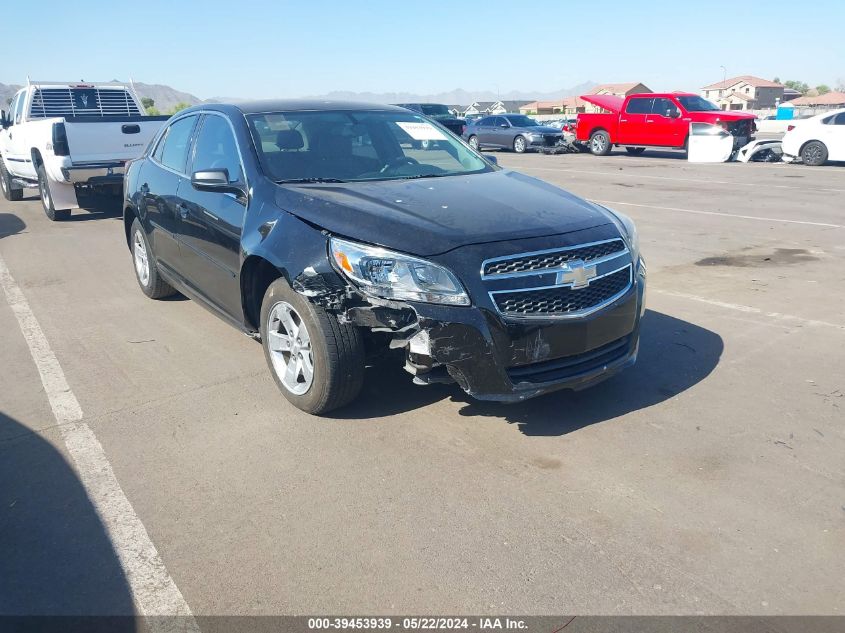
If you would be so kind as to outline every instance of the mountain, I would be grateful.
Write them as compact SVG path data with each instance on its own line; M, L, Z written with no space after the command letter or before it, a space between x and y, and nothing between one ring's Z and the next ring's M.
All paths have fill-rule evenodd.
M432 94L422 94L401 92L389 93L358 92L346 91L333 91L323 95L318 95L309 98L347 100L380 103L398 103L431 102L455 105L468 105L477 101L513 100L511 101L557 100L564 97L584 94L598 85L594 82L589 81L570 87L547 92L538 91L534 92L520 90L498 93L491 91L469 91L462 89Z
M22 87L20 85L8 84L10 85L0 83L0 109L8 111L11 98L15 95L14 94Z

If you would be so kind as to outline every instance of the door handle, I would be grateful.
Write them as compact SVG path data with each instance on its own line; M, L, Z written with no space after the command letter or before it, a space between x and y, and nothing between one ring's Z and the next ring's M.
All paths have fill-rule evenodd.
M186 219L188 215L188 209L184 204L180 203L176 206L182 219Z

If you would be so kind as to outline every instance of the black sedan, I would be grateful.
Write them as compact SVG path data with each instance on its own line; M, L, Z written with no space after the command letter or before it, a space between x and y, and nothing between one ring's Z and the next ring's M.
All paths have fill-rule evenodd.
M141 158L130 163L125 174L124 226L138 284L147 297L158 299L179 291L262 342L267 362L281 393L297 407L318 415L351 401L359 392L370 356L390 348L418 384L454 382L477 399L516 401L560 388L584 388L635 362L646 279L635 229L629 218L535 179L499 167L417 113L396 107L334 102L281 101L196 106L178 113L164 126Z
M523 114L503 114L484 117L476 121L465 129L463 136L474 149L488 148L503 149L508 149L518 153L522 153L532 148L549 147L555 146L561 141L562 135L561 129L543 125Z

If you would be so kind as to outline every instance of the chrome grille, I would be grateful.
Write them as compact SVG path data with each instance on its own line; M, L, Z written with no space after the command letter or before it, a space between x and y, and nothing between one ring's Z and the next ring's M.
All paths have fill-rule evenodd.
M569 248L523 254L516 256L488 260L484 263L482 273L483 277L487 277L503 275L516 275L560 268L569 262L578 260L588 263L613 255L620 254L626 251L626 247L622 239L613 239L607 241L577 246Z
M34 91L30 114L30 118L44 118L82 116L100 117L109 116L137 116L141 114L140 110L128 91L123 88L98 88L94 87L84 88L38 88Z
M570 286L557 286L523 289L512 291L496 291L490 293L497 308L503 315L528 317L533 316L574 316L588 313L614 300L626 292L632 282L632 266L630 265L595 279L587 287L575 289Z

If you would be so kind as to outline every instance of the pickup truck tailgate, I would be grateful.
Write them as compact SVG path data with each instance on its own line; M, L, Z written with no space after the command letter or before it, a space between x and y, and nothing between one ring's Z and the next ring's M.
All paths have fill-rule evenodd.
M169 117L131 116L127 117L65 117L64 123L72 164L98 163L114 161L124 161L136 158L142 153L152 138Z

